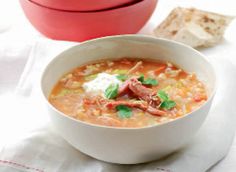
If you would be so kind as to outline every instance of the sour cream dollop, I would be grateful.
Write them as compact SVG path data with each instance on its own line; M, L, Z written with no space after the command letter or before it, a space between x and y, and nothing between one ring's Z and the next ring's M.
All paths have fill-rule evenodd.
M121 85L122 83L121 81L116 78L116 75L112 75L107 73L99 73L96 78L88 82L85 82L82 87L86 91L84 92L91 93L97 95L104 95L105 90L112 84L117 84Z

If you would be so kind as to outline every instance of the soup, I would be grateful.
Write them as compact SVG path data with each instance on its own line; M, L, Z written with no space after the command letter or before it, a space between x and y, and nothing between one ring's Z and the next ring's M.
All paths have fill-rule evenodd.
M89 123L107 126L136 128L150 126L173 120L193 111L202 105L207 99L207 94L203 83L198 79L194 73L188 73L168 62L157 61L138 59L123 58L118 60L107 60L96 62L79 67L64 75L58 82L53 89L49 97L49 102L60 111L73 118Z

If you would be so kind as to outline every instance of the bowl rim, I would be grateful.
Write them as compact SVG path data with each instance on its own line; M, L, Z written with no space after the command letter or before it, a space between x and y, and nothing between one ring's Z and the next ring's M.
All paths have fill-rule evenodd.
M58 7L47 6L47 5L42 3L37 0L28 0L31 2L43 7L48 8L55 10L63 11L74 12L94 12L103 11L110 10L118 8L120 8L131 5L135 4L144 0L126 0L126 1L115 5L107 7L101 7L98 9L89 9L89 6L88 9L84 9L80 10L81 9L76 10L64 9L60 8L57 6Z
M218 86L218 77L217 77L215 69L212 63L210 63L210 62L205 55L188 45L175 41L162 38L158 38L151 36L145 35L129 34L125 34L123 35L107 36L89 40L78 44L71 47L61 52L51 59L44 68L40 78L40 92L43 97L43 98L47 105L63 117L67 118L74 121L86 126L100 128L118 130L143 130L162 126L166 125L170 125L176 122L185 118L189 118L192 114L202 109L208 104L212 101L216 93ZM46 73L53 64L60 58L64 58L64 57L60 55L69 51L76 48L81 45L94 43L98 42L102 40L109 40L116 39L123 38L127 39L132 38L139 38L148 41L152 42L151 41L155 42L156 40L165 42L170 44L174 44L178 46L183 47L190 50L194 53L195 53L207 63L211 69L210 69L212 72L214 76L214 81L213 88L206 102L205 101L202 105L191 112L187 113L182 116L170 121L168 121L153 125L149 126L141 127L134 128L136 127L122 127L108 126L96 124L85 122L81 120L73 118L65 114L57 109L48 101L48 97L44 94L43 87L43 80L46 75Z
M106 12L116 11L120 10L134 6L138 5L145 2L151 1L151 0L138 0L129 4L125 5L122 6L122 5L114 7L103 9L98 10L84 11L68 10L58 9L50 7L48 7L46 6L33 1L34 0L20 0L22 1L26 1L24 2L30 3L38 7L50 10L56 12L73 13L79 13L83 14L81 13L88 14L94 14ZM156 4L158 0L153 0L152 1L155 1Z

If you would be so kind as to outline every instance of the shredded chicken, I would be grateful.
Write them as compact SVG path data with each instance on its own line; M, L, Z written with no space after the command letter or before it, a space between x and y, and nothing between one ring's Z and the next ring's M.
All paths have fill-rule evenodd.
M120 100L118 101L111 101L106 104L106 107L109 108L114 108L119 105L126 105L124 106L139 108L143 110L146 110L148 105L147 102L141 101L130 101L124 100Z
M124 105L132 108L136 108L140 109L144 111L146 111L151 114L157 116L161 116L166 114L166 112L153 107L147 104L147 102L143 101L131 101L121 100L119 101L112 101L107 103L106 106L106 107L112 109L110 108L114 108L119 105Z
M143 62L142 61L138 61L127 73L127 75L131 74L135 72L141 67L142 67Z
M153 115L163 115L167 112L157 109L161 102L159 98L157 97L155 92L153 92L153 90L144 86L137 78L131 78L127 80L121 86L118 91L118 96L121 96L127 94L130 90L133 94L133 95L142 100L141 102L137 101L119 101L109 102L107 103L107 107L112 107L120 105L126 105L126 106L138 108L148 112Z
M148 112L153 115L158 116L162 116L166 114L166 112L158 109L151 106L148 106L147 111Z
M130 80L127 80L119 87L118 92L118 96L123 96L121 95L127 94L127 93L129 90L129 86Z
M148 88L143 85L142 84L137 78L132 78L130 79L125 81L121 86L118 91L118 96L121 96L128 93L128 91L132 91L135 96L145 101L146 101L153 106L156 106L160 104L160 102L159 98L155 96L157 94L151 90L153 89Z
M129 84L129 88L136 96L145 101L149 102L151 98L152 93L153 93L152 89L146 87L142 85L142 83L135 78L131 78Z

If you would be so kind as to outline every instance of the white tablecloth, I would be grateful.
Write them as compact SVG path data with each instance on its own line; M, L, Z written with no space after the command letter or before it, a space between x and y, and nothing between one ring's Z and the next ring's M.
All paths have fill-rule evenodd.
M14 99L13 93L25 66L26 63L35 44L42 36L30 26L28 22L27 22L19 9L17 1L13 6L8 5L9 8L3 8L1 13L11 15L8 22L3 23L4 27L9 29L0 33L0 104L5 106L0 109L0 146L8 142L12 142L21 137L29 131L34 128L34 124L30 124L30 115L27 121L21 122L19 125L18 121L22 121L19 116L8 116L8 110L13 108L14 106L12 99ZM192 0L179 1L163 0L159 4L150 22L144 28L140 33L147 33L151 31L155 25L157 25L167 14L172 8L178 5L185 6L192 6L207 10L214 11L236 16L236 8L233 4L233 1L227 0L223 1L201 0L196 1ZM233 63L236 64L236 51L234 50L236 47L236 22L234 21L226 32L225 39L221 44L215 47L201 50L204 53L213 57L216 56L221 56L228 59ZM211 170L214 172L222 172L220 171L232 172L236 171L236 139L230 150L228 156L215 167ZM10 4L14 4L9 2L8 2ZM38 121L39 123L43 121Z

